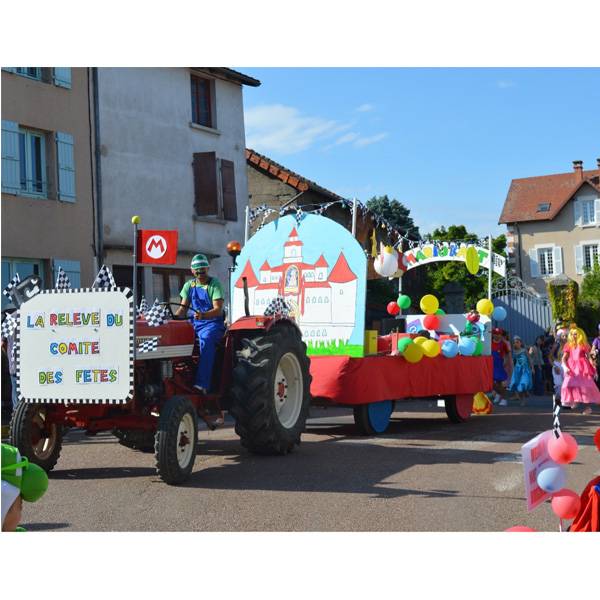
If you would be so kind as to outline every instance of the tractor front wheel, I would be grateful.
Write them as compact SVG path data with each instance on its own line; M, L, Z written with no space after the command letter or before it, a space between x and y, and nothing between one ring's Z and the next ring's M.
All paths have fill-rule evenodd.
M287 454L300 442L301 434L304 430L309 408L311 375L309 371L310 365L306 352L306 347L297 328L291 325L280 325L257 337L243 339L237 355L237 363L233 371L231 412L235 419L235 431L240 436L242 445L252 452L259 454Z
M189 400L175 395L167 401L161 411L155 441L155 452L157 473L166 484L175 485L182 483L189 478L192 471L196 455L197 429L197 417L195 408Z
M51 471L57 463L62 447L62 427L58 424L48 422L48 406L27 403L20 401L13 412L10 427L10 444L18 448L19 452L31 462L38 465L47 472Z

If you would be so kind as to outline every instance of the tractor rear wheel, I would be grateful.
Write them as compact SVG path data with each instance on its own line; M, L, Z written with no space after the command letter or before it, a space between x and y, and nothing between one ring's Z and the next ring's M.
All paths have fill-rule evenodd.
M10 427L10 444L18 448L19 452L31 462L38 465L47 472L51 471L57 463L62 447L62 428L59 424L53 423L48 424L48 406L27 403L20 401L13 412Z
M155 440L155 432L142 430L130 429L114 429L112 433L118 440L120 444L128 448L148 453L150 452L154 452Z
M250 451L259 454L287 454L299 443L308 415L310 400L310 363L306 353L306 347L297 328L292 325L279 325L259 336L243 339L237 355L237 365L233 368L231 394L231 413L235 419L235 429L241 440L242 445Z
M170 485L176 485L184 482L191 475L196 455L197 431L197 416L195 407L188 399L178 396L174 396L167 401L161 411L156 435L155 444L156 470L158 474L164 482Z

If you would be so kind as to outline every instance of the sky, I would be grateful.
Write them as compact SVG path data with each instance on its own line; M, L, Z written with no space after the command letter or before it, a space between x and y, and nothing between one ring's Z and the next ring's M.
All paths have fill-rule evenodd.
M442 225L461 224L480 235L505 233L498 221L511 179L572 171L572 160L584 160L584 169L596 168L596 159L600 157L600 69L456 68L241 68L243 72L262 81L259 88L244 87L246 145L326 188L345 197L366 201L373 196L386 194L406 205L423 235Z

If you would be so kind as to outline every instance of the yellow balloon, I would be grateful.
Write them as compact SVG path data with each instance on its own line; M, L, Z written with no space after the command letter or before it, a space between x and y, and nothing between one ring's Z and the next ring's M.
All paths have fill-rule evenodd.
M466 251L465 257L465 261L467 269L470 273L474 275L478 272L480 264L479 256L474 246L469 246Z
M437 356L440 354L441 350L439 343L436 341L431 339L427 339L426 341L422 343L422 348L425 356L432 358Z
M409 363L416 363L420 361L423 357L423 348L418 344L415 343L408 345L404 351L403 356Z
M483 315L490 316L494 310L494 306L491 300L487 299L482 299L478 301L476 307L478 312Z
M418 336L412 340L416 344L422 344L426 341L430 339L424 336Z
M439 303L438 299L434 296L429 294L422 297L420 303L421 310L426 314L433 314L437 311L439 307Z

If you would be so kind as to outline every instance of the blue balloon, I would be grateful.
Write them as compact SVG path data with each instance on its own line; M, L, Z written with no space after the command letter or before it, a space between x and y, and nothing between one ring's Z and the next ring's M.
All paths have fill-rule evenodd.
M537 482L539 487L548 493L556 493L565 487L566 481L566 473L563 467L556 465L544 467L537 475Z
M459 341L458 347L460 354L466 356L472 356L475 351L476 347L476 342L473 338L465 337Z
M493 319L500 322L501 321L505 320L507 316L507 312L505 308L501 306L496 306L498 307L495 307L492 313L492 319Z
M454 358L458 353L459 348L457 343L453 340L448 340L443 341L441 348L441 353L447 358Z

